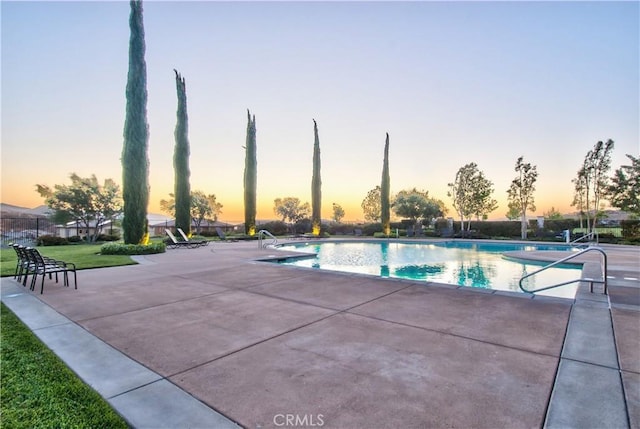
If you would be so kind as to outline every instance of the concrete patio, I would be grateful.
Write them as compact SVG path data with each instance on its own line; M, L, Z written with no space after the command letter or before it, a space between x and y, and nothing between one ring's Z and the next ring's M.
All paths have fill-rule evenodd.
M274 249L259 249L256 242L218 243L198 249L179 249L139 258L140 265L80 271L78 291L47 280L44 295L28 291L11 278L2 278L1 299L58 355L135 427L242 427L411 428L520 428L543 427L640 428L640 247L604 247L609 257L609 296L588 293L583 285L575 300L481 291L451 286L293 268L256 260L285 255Z

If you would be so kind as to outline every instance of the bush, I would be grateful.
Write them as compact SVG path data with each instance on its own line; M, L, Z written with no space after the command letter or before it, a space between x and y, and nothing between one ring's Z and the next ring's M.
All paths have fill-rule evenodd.
M640 220L635 220L628 219L630 220L625 220L621 221L622 232L622 236L626 241L633 242L640 242Z
M97 237L96 241L116 241L120 240L120 236L117 234L101 234Z
M82 237L76 235L68 238L68 242L71 243L78 243L83 241Z
M382 233L383 231L382 224L380 223L368 223L370 224L365 224L362 229L362 231L363 235L368 236L374 236L375 232Z
M274 221L258 225L258 230L263 230L263 229L268 231L275 236L279 236L288 234L289 229L286 223L282 221Z
M43 235L38 237L37 241L37 245L40 246L46 246L65 245L69 243L67 239L65 238L52 235Z
M166 251L166 247L165 243L152 243L148 245L122 244L120 243L104 243L101 247L100 253L104 255L139 255L163 253Z

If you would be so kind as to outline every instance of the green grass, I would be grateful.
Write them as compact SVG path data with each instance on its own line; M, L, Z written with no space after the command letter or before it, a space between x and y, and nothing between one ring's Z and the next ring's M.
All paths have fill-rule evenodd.
M136 264L128 255L99 255L101 244L79 244L77 245L47 246L42 246L37 248L42 255L67 262L75 263L78 269L98 268ZM14 275L16 263L17 258L14 250L10 248L8 249L0 249L0 275L5 276Z
M0 333L0 368L2 376L2 382L0 386L0 404L2 427L11 428L128 428L127 424L100 395L83 382L18 319L3 303L0 307L0 322L2 326Z

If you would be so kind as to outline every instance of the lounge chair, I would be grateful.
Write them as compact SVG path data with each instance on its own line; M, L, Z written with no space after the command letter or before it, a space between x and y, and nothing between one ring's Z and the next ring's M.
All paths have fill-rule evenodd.
M217 234L221 240L222 241L235 242L239 241L237 240L228 238L222 229L223 228L218 227L214 228L216 229Z
M188 241L179 241L175 236L169 229L165 229L165 230L171 241L167 243L167 247L175 249L176 248L194 248L199 246L194 244Z
M181 228L177 228L177 230L181 235L183 238L185 242L191 243L197 247L209 245L207 244L210 243L206 240L190 240Z

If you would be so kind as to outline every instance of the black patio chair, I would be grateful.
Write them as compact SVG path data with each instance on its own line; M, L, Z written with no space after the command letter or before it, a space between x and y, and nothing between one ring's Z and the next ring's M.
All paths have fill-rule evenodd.
M30 286L30 290L34 290L38 275L42 275L41 288L41 294L43 293L45 277L48 275L51 280L53 273L56 277L56 284L58 281L58 273L62 274L63 278L63 285L68 288L69 284L68 273L73 271L74 279L74 286L77 291L77 277L75 264L62 261L56 260L42 256L37 249L28 247L25 250L27 257L29 261L28 274L31 273L32 277ZM25 278L25 285L26 283L26 276Z
M16 254L17 258L16 266L14 274L14 278L20 283L22 280L23 286L26 286L26 277L29 270L29 261L28 256L25 251L26 247L15 243L10 245L14 250Z

